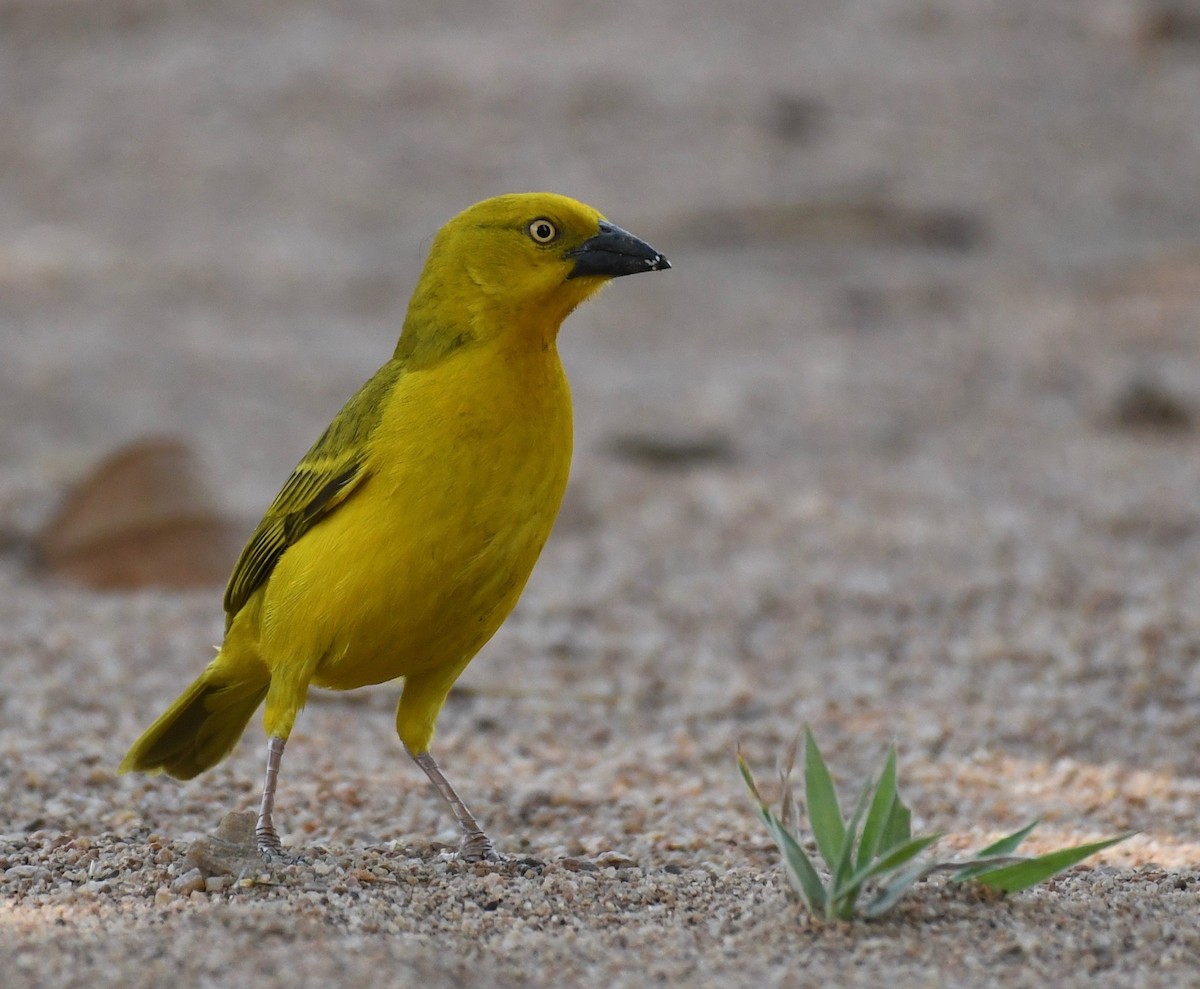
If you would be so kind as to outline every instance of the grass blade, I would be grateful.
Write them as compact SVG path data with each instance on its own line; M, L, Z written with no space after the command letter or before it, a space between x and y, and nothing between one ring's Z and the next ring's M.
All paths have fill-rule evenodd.
M768 806L758 790L756 783L746 761L739 748L737 755L737 764L741 775L752 796L759 808L764 808Z
M912 837L911 828L911 812L897 792L887 816L880 839L878 849L884 851L909 841Z
M974 857L980 858L991 856L1004 856L1013 854L1019 846L1040 822L1040 817L1020 829L979 850Z
M1033 822L981 849L972 856L972 860L980 860L1011 856L1041 820L1036 818ZM975 878L995 868L989 862L981 861L974 864L969 863L951 877L951 882L960 883Z
M1053 851L1019 863L988 870L974 876L974 881L1006 893L1016 892L1027 888L1078 863L1089 856L1129 838L1137 832L1128 832L1111 838L1071 848Z
M797 840L778 820L768 808L762 808L759 813L785 860L785 870L790 885L801 898L810 912L818 916L825 915L828 899L824 885L807 854Z
M861 885L872 878L895 870L901 867L942 837L941 832L929 835L913 838L856 870L848 879L846 885Z
M805 796L808 819L819 851L831 871L836 869L842 854L845 838L845 825L830 775L810 730L806 726L805 733Z
M782 796L779 818L783 826L794 833L798 831L799 817L791 784L791 778L794 768L801 740L801 735L797 734L789 746L783 763L779 770L779 774Z
M867 814L858 848L856 868L860 869L872 860L879 848L883 833L897 796L896 775L896 758L895 745L889 747Z
M878 894L867 906L863 912L864 916L871 918L877 917L888 911L923 875L926 867L924 863L915 863L898 874L882 888Z
M775 844L784 857L784 865L789 884L812 913L819 916L824 914L827 899L824 885L804 850L797 840L771 810L759 791L744 756L739 751L737 759L739 770L745 783L758 806L758 812Z
M851 915L861 884L851 884L849 880L856 867L855 856L855 842L871 791L871 785L869 781L861 790L857 799L854 811L846 828L843 842L842 853L833 872L829 886L829 898L839 903L838 916L848 920Z

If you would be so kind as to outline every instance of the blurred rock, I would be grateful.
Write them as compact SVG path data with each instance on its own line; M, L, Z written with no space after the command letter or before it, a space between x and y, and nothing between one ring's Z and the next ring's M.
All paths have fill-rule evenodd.
M1195 416L1191 406L1156 379L1138 377L1129 380L1114 400L1110 420L1114 426L1120 429L1175 433L1188 431L1194 426Z
M826 104L816 98L794 93L777 93L770 100L766 120L766 126L769 132L783 142L796 145L810 144L825 124L829 112Z
M263 859L258 852L255 831L257 816L254 812L228 812L222 819L215 833L197 839L190 844L183 864L186 870L198 870L200 875L206 879L219 876L239 876L245 873L262 871L264 867Z
M726 435L715 433L688 434L660 432L624 433L613 436L608 443L609 452L619 459L642 466L664 469L678 469L707 464L732 462L734 455L733 444Z
M1174 0L1174 2L1149 3L1142 13L1138 29L1139 40L1143 45L1150 47L1167 44L1188 45L1200 45L1200 4L1192 0Z
M227 579L245 537L241 527L224 516L192 451L177 438L145 438L118 449L83 478L34 540L39 566L44 574L101 589L129 589L152 586L178 588L218 585Z

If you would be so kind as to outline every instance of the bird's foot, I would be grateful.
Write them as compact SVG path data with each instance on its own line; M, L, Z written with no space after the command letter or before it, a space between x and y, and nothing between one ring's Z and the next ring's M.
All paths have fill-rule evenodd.
M504 862L507 858L497 851L491 840L481 831L474 831L465 836L460 846L458 853L460 860L470 863L483 862Z
M272 824L264 824L260 823L255 830L257 848L260 855L266 862L277 862L285 859L282 842Z

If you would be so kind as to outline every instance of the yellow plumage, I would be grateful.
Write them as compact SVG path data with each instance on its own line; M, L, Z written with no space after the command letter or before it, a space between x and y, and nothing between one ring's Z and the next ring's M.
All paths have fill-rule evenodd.
M496 197L465 210L438 233L413 296L395 354L345 406L294 471L250 538L225 591L226 636L218 657L133 746L119 768L191 778L226 757L265 697L264 727L272 742L259 829L260 848L278 849L271 818L278 761L310 685L343 690L405 677L396 717L399 738L449 802L465 832L464 855L492 855L492 847L428 755L436 718L454 681L513 609L551 529L568 479L572 435L570 394L554 343L562 320L614 276L670 267L660 253L610 224L593 209L566 197L543 193Z

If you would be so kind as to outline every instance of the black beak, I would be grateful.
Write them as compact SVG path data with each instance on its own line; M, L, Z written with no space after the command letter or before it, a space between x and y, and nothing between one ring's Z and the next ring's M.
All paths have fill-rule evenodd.
M664 270L672 267L667 259L654 248L622 229L603 220L599 225L599 233L565 255L576 263L567 277L617 277L641 272Z

